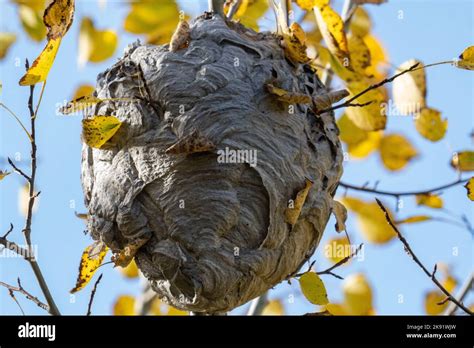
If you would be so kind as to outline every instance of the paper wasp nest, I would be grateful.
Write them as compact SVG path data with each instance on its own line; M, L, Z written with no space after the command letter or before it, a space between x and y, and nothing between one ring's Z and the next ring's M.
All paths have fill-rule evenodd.
M286 60L278 38L272 33L256 33L238 24L224 22L220 17L208 18L203 16L190 23L191 34L188 47L171 52L168 45L160 46L134 44L128 47L123 58L99 76L96 93L99 98L114 98L97 106L86 115L114 115L124 123L116 134L102 149L93 149L84 144L82 163L82 184L89 213L88 229L95 240L101 239L116 253L125 251L134 256L138 266L160 297L177 308L196 312L219 313L228 311L260 295L297 271L312 254L319 242L331 212L330 204L341 174L342 155L333 114L315 116L308 105L290 105L280 102L265 87L268 82L290 91L316 96L324 92L322 84L308 66L291 64ZM306 178L313 182L295 226L285 221L285 211L305 185Z

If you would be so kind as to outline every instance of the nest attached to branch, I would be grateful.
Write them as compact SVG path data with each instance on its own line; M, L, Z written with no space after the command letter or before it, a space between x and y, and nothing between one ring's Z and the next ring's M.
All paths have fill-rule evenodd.
M85 116L114 115L124 123L116 134L102 149L93 149L84 144L82 163L82 182L88 214L88 229L95 240L102 240L115 252L134 256L138 266L161 298L179 309L207 313L224 313L260 295L296 272L313 253L320 240L331 212L331 202L342 171L342 155L333 114L314 115L309 105L288 105L278 101L265 87L270 83L289 91L318 96L326 90L308 65L294 65L286 60L278 38L272 33L257 33L238 24L227 22L218 16L202 16L190 23L190 39L185 48L172 52L168 45L160 46L133 44L128 47L124 56L112 67L99 75L96 94L100 98L118 98L99 105ZM313 183L295 225L288 223L285 214L298 192L304 188L307 178Z

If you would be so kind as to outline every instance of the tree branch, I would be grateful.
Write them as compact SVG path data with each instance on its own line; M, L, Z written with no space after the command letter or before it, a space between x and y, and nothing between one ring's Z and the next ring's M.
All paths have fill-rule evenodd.
M0 286L2 286L8 289L11 297L12 292L17 292L23 294L27 299L32 301L33 302L39 307L49 312L50 312L49 306L46 304L42 302L35 296L34 296L23 288L21 284L19 277L18 280L18 286L16 287L0 281Z
M371 85L344 102L328 108L317 111L317 114L324 114L322 113L330 112L343 107L351 106L351 103L363 95L386 84L391 82L401 75L405 74L414 70L421 64L418 62L407 69L402 71L401 72L383 80L375 84Z
M356 250L349 255L345 257L338 262L333 265L325 270L319 272L315 272L319 275L323 275L326 274L331 275L339 279L343 279L342 277L332 272L333 270L346 263L352 258L357 255L358 252L362 249L363 245L363 243L361 243L356 249ZM296 274L294 277L300 277L304 274L310 271L314 264L314 262L312 262L309 267L308 271L301 273Z
M25 178L27 182L30 182L31 180L31 178L16 166L10 158L8 157L7 159L9 164L11 165L15 172L17 172L17 173Z
M103 275L103 272L98 278L95 283L93 288L91 294L88 306L87 314L85 315L89 316L91 315L91 311L93 302L97 288L97 287L101 280Z
M368 188L363 186L356 186L352 184L345 183L341 181L339 184L342 187L349 189L360 191L367 192L375 194L391 196L395 197L406 196L411 196L431 193L455 186L457 185L466 183L470 179L460 179L453 182L426 190L416 191L404 191L400 192L386 191Z
M31 167L31 173L28 177L29 197L25 225L23 229L23 233L27 247L27 253L25 258L29 263L34 273L39 285L48 304L48 310L51 315L61 315L55 303L39 266L34 255L31 238L31 232L33 209L37 195L35 191L35 183L37 167L37 156L36 133L36 118L43 95L46 82L43 82L43 84L38 103L34 109L34 85L30 85L30 92L28 102L28 107L30 115L30 119L31 153L31 159L30 163ZM7 244L1 243L8 247L12 245L9 241L3 240ZM27 71L29 68L29 63L27 59L25 66Z
M392 221L388 212L381 202L376 198L376 201L380 208L383 212L385 216L386 221L397 235L399 239L403 244L406 251L411 257L413 260L433 282L447 297L449 301L450 301L467 313L473 316L473 313L466 307L450 294L438 280L435 276L436 266L433 272L429 272L428 270L418 258L413 251L407 241Z

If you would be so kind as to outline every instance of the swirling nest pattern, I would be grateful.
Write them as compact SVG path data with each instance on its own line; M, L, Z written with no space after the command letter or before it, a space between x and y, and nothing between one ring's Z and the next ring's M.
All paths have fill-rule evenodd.
M179 309L209 313L226 312L260 295L297 271L312 254L319 242L330 215L330 203L342 171L342 155L333 114L315 116L307 105L296 105L293 113L265 89L265 84L272 82L287 90L316 96L326 90L308 66L288 63L276 35L269 33L257 33L238 24L226 22L219 17L207 18L203 16L191 22L191 39L188 47L172 53L167 46L132 44L117 63L98 76L96 95L100 98L129 98L139 102L113 101L102 103L86 115L114 115L124 123L118 133L101 149L93 149L84 144L82 160L82 182L88 214L88 228L93 239L104 241L115 253L129 245L142 244L135 256L138 266L161 298ZM166 154L164 150L194 130L198 130L215 144L217 149L252 150L257 151L257 166L246 163L219 163L216 151L191 154ZM293 226L285 222L284 215L289 201L304 187L306 177L314 182L297 223Z

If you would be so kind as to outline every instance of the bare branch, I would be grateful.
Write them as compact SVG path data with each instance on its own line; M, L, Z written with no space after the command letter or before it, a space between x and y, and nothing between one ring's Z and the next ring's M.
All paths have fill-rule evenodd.
M29 300L33 302L39 307L49 312L50 312L49 307L48 305L42 302L35 296L34 296L23 288L21 284L19 277L18 280L18 286L16 287L0 281L0 286L2 286L6 288L11 292L17 292L22 294Z
M12 298L19 308L23 315L25 315L25 313L19 302L15 296L13 290L9 289L8 289L10 297Z
M375 189L367 188L366 185L360 186L356 186L352 184L345 183L341 181L339 184L342 187L349 189L377 194L380 195L384 195L396 197L405 196L411 196L424 194L428 194L458 185L466 183L469 179L460 179L450 183L429 189L420 191L410 191L402 192L384 191Z
M11 165L15 172L16 172L20 175L24 177L27 181L28 182L32 181L31 180L31 178L16 166L12 160L8 157L7 159L9 164Z
M346 263L352 258L357 255L358 252L362 249L363 245L363 243L356 248L356 250L349 255L345 257L338 262L333 265L325 270L319 272L315 272L319 275L323 275L326 274L331 275L339 279L343 279L344 278L332 272L333 270ZM309 268L308 271L301 273L296 274L294 277L300 277L304 274L310 271L312 267L314 263L315 262L311 263Z
M386 221L397 235L399 239L402 243L406 252L410 255L413 260L433 282L448 298L449 300L460 308L467 313L471 315L473 314L472 312L455 298L451 295L437 279L435 276L435 272L429 272L427 268L423 264L414 253L406 239L403 236L396 226L392 221L390 216L388 212L381 202L376 198L376 201L380 208L384 213Z
M10 223L10 226L8 230L2 238L5 239L6 239L11 232L12 232L14 227L12 223Z
M418 61L417 63L413 65L409 68L400 72L400 73L396 74L389 78L387 78L375 84L371 85L344 102L328 108L322 110L318 110L316 114L321 114L333 111L340 108L350 106L352 102L353 102L358 98L365 94L386 84L391 82L400 76L416 69L420 64Z
M91 294L88 306L87 314L85 315L89 316L91 315L91 311L93 302L97 288L97 287L101 280L103 275L103 272L98 278L95 283L93 288Z
M27 245L26 253L24 257L29 263L34 273L39 285L48 304L47 310L53 315L61 315L50 292L41 270L34 255L31 239L31 232L33 209L36 199L39 193L35 193L35 183L37 167L37 156L36 133L36 118L41 102L46 81L43 84L38 103L34 109L34 93L35 85L31 85L28 102L28 107L30 115L30 132L31 158L30 162L31 168L31 173L29 176L25 174L29 179L28 181L29 191L29 197L26 218L25 225L22 231ZM0 242L12 251L12 247L19 247L15 244L10 242L3 238ZM29 70L29 63L26 59L25 69ZM23 252L23 249L16 249Z
M343 278L333 273L332 271L338 267L346 263L352 258L357 255L358 252L362 249L363 245L363 243L361 243L356 249L355 251L338 262L329 268L323 271L317 272L315 272L319 275L328 274L333 276L339 279L343 279Z

